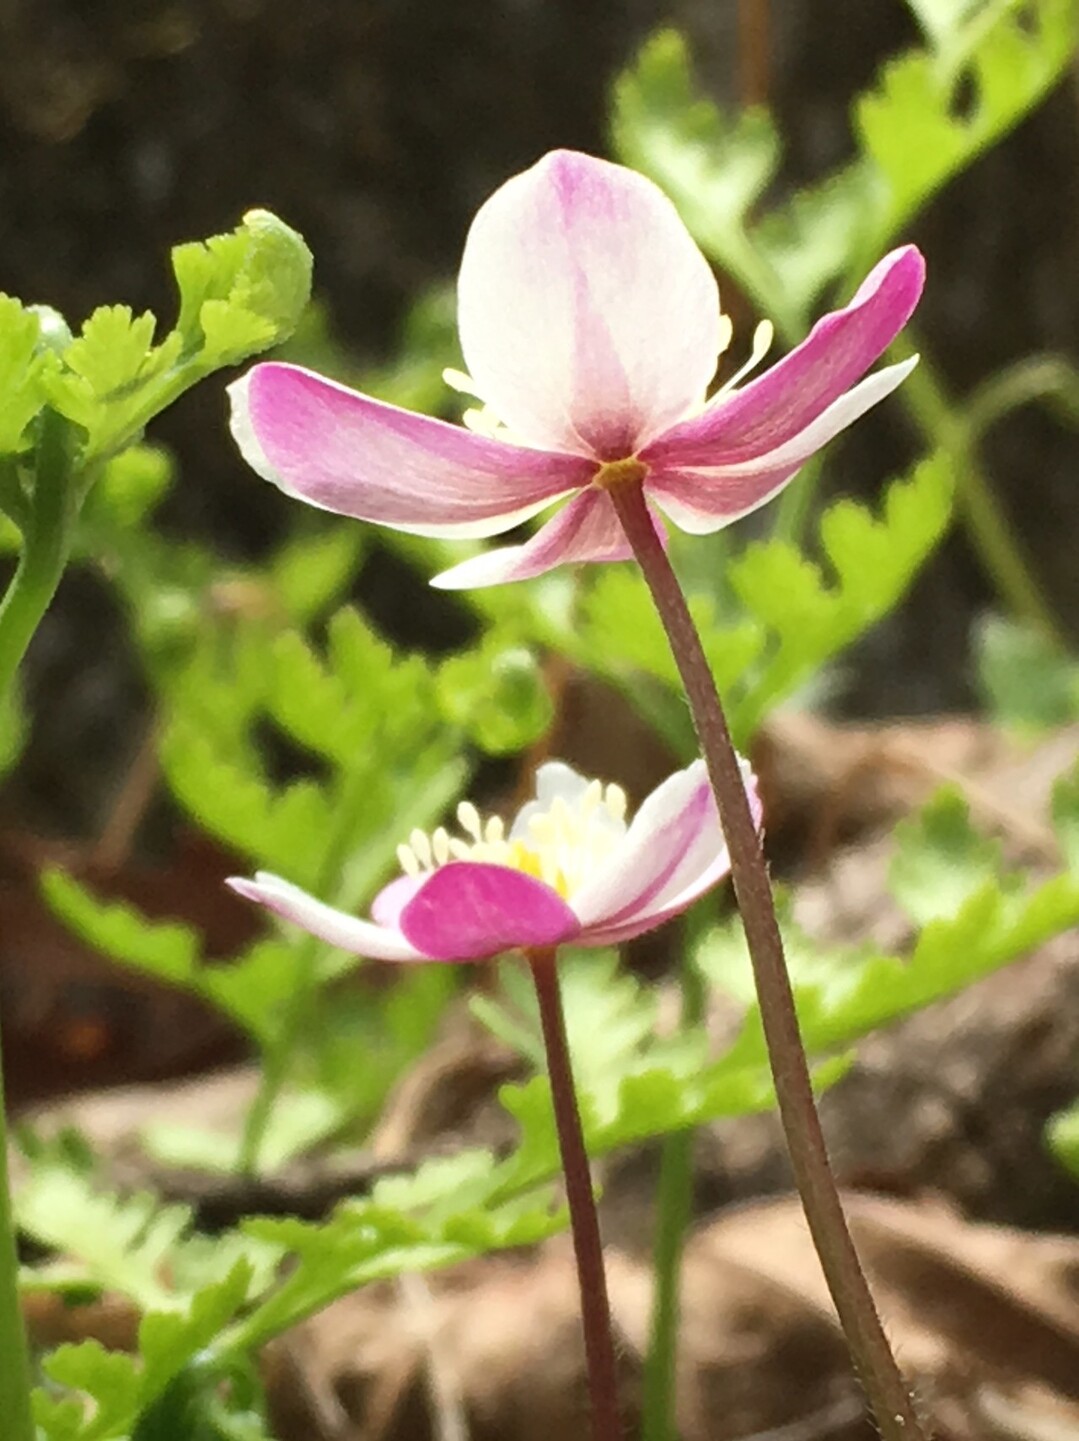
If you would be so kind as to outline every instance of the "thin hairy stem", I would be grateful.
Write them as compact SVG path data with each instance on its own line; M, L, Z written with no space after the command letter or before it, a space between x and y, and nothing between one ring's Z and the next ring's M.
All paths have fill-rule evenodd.
M601 1239L588 1159L584 1142L569 1053L554 950L543 949L527 953L538 1002L568 1204L579 1283L594 1441L620 1441L622 1433L617 1390L617 1372Z
M685 687L731 857L732 877L749 949L777 1099L794 1174L811 1234L856 1368L885 1441L924 1441L924 1433L909 1393L891 1351L848 1230L821 1131L762 848L717 690L684 596L649 513L639 479L629 479L610 487L611 499L653 597Z

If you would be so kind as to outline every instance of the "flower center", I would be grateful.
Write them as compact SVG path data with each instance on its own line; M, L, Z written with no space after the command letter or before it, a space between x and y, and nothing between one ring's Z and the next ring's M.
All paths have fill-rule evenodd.
M594 780L572 800L559 793L545 806L533 800L517 816L508 835L501 817L483 818L471 802L461 802L456 815L463 835L453 836L442 826L429 834L416 828L396 851L404 874L415 877L453 861L485 862L510 867L543 881L565 898L570 897L616 848L625 835L626 796L621 787Z
M648 472L648 466L634 456L602 463L592 482L597 487L609 490L621 485L643 481Z

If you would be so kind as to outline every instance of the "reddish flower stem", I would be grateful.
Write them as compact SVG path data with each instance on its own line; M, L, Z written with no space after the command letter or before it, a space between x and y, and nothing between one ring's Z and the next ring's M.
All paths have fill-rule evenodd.
M925 1435L908 1390L891 1351L852 1240L827 1155L802 1042L766 865L717 689L684 596L649 513L640 479L626 479L609 487L611 499L659 613L688 698L731 857L732 878L749 949L777 1099L794 1175L812 1237L856 1368L884 1441L925 1441Z
M579 1283L591 1410L591 1424L594 1441L621 1441L622 1431L617 1392L617 1374L601 1237L571 1067L554 949L541 949L527 952L537 996L568 1203Z

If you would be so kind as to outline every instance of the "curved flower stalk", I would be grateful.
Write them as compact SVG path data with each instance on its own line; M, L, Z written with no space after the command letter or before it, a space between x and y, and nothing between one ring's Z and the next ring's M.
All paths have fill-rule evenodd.
M739 385L769 349L770 325L758 327L749 363L707 399L708 388L732 334L712 272L669 201L650 181L630 170L578 153L558 150L502 186L478 211L467 238L458 283L458 322L468 375L446 377L482 402L461 427L386 405L296 366L260 363L231 387L233 432L249 464L282 490L313 505L416 534L459 538L497 536L561 499L569 500L527 543L479 555L440 575L434 584L454 589L535 577L566 561L619 561L632 555L607 490L625 479L641 480L651 509L691 534L711 533L764 504L787 484L811 455L899 385L914 359L865 375L909 319L924 285L924 263L915 247L900 247L876 265L848 305L820 320L806 340L764 373Z
M730 861L703 761L668 777L644 802L631 822L626 821L626 797L619 787L584 778L563 762L551 761L537 769L535 798L522 807L507 829L498 816L484 821L469 801L457 808L462 835L453 837L441 827L430 836L416 830L398 851L403 874L384 888L372 904L371 919L356 918L326 905L279 877L260 872L253 880L232 878L232 889L333 945L375 959L398 962L484 960L511 949L546 950L565 943L594 948L623 942L682 912L730 871ZM761 807L748 768L743 773L758 827Z

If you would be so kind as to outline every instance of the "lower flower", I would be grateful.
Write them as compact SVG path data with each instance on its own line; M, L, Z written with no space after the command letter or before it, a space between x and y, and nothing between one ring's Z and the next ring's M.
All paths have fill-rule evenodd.
M357 918L326 905L285 880L268 873L228 881L234 890L334 946L383 961L475 961L513 949L536 949L560 945L603 946L629 940L676 915L725 877L731 866L704 764L700 760L671 776L648 796L631 822L627 822L625 796L619 787L583 777L562 761L547 762L537 770L535 797L523 806L507 829L497 816L484 822L469 801L458 806L459 836L440 828L429 835L416 830L398 850L403 873L376 896L369 919ZM744 777L758 828L762 815L752 774L743 762Z

